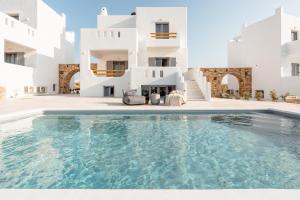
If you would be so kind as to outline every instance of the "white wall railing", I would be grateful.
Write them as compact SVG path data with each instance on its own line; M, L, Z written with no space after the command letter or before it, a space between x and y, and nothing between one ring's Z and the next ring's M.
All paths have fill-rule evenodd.
M9 16L1 12L0 13L0 28L1 32L5 39L9 40L13 42L19 43L32 48L36 48L37 33L36 29L33 28L28 25Z

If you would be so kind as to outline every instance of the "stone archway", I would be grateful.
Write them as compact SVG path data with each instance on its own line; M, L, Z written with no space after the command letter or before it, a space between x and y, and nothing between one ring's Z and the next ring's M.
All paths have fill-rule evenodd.
M59 93L62 94L70 94L70 84L71 78L72 78L74 74L78 73L80 70L80 65L78 64L60 64L59 67Z
M207 79L211 84L212 92L211 90L212 97L220 97L222 92L221 87L222 80L225 76L229 74L234 76L238 79L240 90L239 88L239 92L240 96L243 96L244 92L248 92L251 96L252 94L252 68L200 68L203 73L203 75L207 77Z

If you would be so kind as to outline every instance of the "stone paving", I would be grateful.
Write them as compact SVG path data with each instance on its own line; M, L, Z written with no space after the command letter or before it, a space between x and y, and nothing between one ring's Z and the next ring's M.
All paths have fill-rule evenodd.
M258 109L266 109L271 108L280 110L284 111L300 113L300 104L290 104L282 102L276 102L264 101L260 102L252 100L248 101L242 100L216 99L212 99L210 102L204 101L189 101L187 104L180 107L171 107L163 105L157 106L150 105L136 106L127 106L122 104L122 100L119 98L91 98L68 95L58 95L56 96L32 96L12 99L0 100L0 115L6 114L10 114L20 112L24 112L36 109L109 109L114 110L118 109L143 110L165 110L163 109L172 110L188 109L207 110L213 110Z

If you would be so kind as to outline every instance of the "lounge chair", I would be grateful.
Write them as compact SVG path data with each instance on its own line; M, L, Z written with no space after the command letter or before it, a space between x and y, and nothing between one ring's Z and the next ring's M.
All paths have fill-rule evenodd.
M289 97L285 97L287 98L285 99L287 103L300 104L300 97L298 96L287 96Z
M140 96L136 95L137 91L138 90L134 90L124 91L123 89L123 99L122 99L124 104L129 105L144 105L146 102L146 97L142 96Z

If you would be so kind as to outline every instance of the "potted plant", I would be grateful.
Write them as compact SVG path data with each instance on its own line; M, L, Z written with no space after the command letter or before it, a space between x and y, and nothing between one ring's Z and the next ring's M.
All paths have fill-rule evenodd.
M259 91L257 91L255 95L255 99L258 101L262 101L264 97L263 92Z
M277 102L279 98L278 97L276 90L274 90L270 91L270 94L269 94L273 102Z
M281 95L280 98L282 98L283 101L286 102L286 98L291 95L288 91L287 93Z
M250 93L248 91L244 91L243 94L243 99L245 100L249 100L251 97Z

